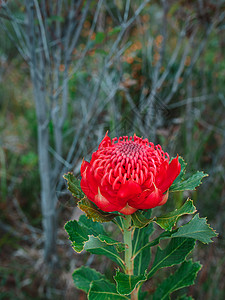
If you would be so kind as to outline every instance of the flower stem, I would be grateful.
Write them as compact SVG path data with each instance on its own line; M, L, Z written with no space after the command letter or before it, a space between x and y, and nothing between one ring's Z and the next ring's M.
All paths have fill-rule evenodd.
M125 253L125 266L126 274L129 275L133 275L134 264L133 262L132 255L133 257L132 248L132 238L131 221L131 217L132 216L128 215L123 219L124 240L125 246L126 244ZM138 300L138 291L136 288L131 294L131 300Z
M124 242L126 246L125 251L125 262L126 274L131 275L133 275L133 261L131 260L132 256L132 232L130 228L131 226L131 216L129 215L127 215L123 222L124 236Z

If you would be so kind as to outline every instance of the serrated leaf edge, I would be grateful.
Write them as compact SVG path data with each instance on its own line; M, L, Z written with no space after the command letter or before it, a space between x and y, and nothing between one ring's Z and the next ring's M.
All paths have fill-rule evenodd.
M118 253L122 252L126 249L119 251L118 250L117 246L121 245L122 246L123 244L125 248L125 244L119 241L112 242L108 242L104 239L99 236L102 234L100 234L96 236L92 234L88 234L88 240L87 240L83 242L82 241L83 247L81 251L79 251L75 250L75 246L73 246L74 242L73 243L70 239L70 237L65 227L68 223L75 221L78 222L79 225L84 229L86 228L81 225L80 225L78 221L74 220L69 220L71 221L66 222L64 226L64 228L68 235L69 236L68 239L71 243L72 244L72 247L76 253L80 253L84 250L85 250L84 248L86 243L89 242L91 236L98 239L101 242L106 244L107 245L111 246L115 246L116 249Z
M79 200L80 201L84 199L86 197L84 193L80 187L81 192L84 194L84 197L80 199L75 196L74 197L74 193L70 191L68 184L69 180L69 178L68 180L65 176L69 174L74 175L72 176L77 177L72 173L74 172L68 172L64 174L63 177L67 182L67 190L69 190L73 197Z
M92 268L90 268L86 266L83 266L82 264L82 266L74 270L72 274L72 279L74 275L76 271L77 271L83 268L87 268L93 270L97 273L101 275L99 276L105 276L105 275ZM92 281L90 281L89 289L87 294L88 294L91 286L91 283L94 281L95 281L97 280L92 280ZM103 279L105 278L100 278ZM78 289L81 290L83 289ZM74 282L74 279L73 280Z
M172 193L176 192L187 191L187 190L190 191L196 191L196 188L200 186L202 183L203 178L207 177L210 175L206 173L203 172L205 171L197 171L196 173L192 174L189 178L185 179L184 179L178 182L183 183L185 181L186 181L194 175L200 173L201 173L205 176L202 176L198 185L196 185L194 189L190 189L178 190L170 190L169 188L169 192L173 192ZM171 186L172 188L172 185Z
M120 264L121 268L125 265L125 263L124 261L119 254L117 255L111 252L111 255L117 258L117 261L120 262L121 266ZM90 237L92 237L98 239L100 242L105 243L101 241L98 237L99 236L93 236L95 235L92 234L88 235L89 238L87 242L86 240L82 251L84 250L88 252L90 249L84 249L85 245L90 239ZM109 246L113 246L115 245L111 245L106 243L105 244ZM106 248L104 247L100 248L102 249ZM117 249L116 250L118 253ZM107 252L109 252L108 250ZM105 250L106 252L106 249Z
M186 175L186 170L187 164L182 156L178 156L183 160L184 164L184 168L183 175L181 178L181 180L183 180L185 173ZM179 161L179 158L178 159Z
M80 251L75 250L75 246L73 246L73 243L75 243L70 240L70 236L65 227L68 223L75 221L83 228L79 223L78 221L74 220L69 220L69 221L65 223L64 228L68 235L69 236L68 239L72 245L73 250L77 253L81 253L84 249L85 244L89 241L89 238L88 239L87 241L82 242L83 246L82 250ZM89 235L87 236L89 237Z
M184 255L184 260L178 264L184 263L182 262L186 261L187 256L192 252L194 248L196 243L196 240L195 239L191 238L194 240L195 240L195 243L194 243L192 248L191 249L186 255L185 257ZM151 268L150 272L147 275L148 279L152 277L155 273L156 272L162 268L159 268L159 269L154 272L151 274L152 270ZM179 247L184 244L187 239L191 239L190 238L186 237L182 244L178 247L174 250L173 251L174 253L177 249L177 248L181 248ZM160 250L158 251L162 251L165 250L161 248L160 245L157 248ZM168 258L168 255L162 259L164 260ZM176 264L172 265L167 267L167 268L176 265ZM151 275L150 277L149 278L150 273ZM171 254L170 252L170 254L169 257ZM163 268L165 267L161 267ZM153 263L154 265L154 262Z
M199 265L199 269L195 272L193 280L191 284L186 286L187 287L194 285L196 277L197 277L198 273L202 268L202 266L200 262L199 261L195 262L194 263L192 259L186 260L186 259L179 265L181 266L184 262L188 262L186 263L191 262L193 264L197 264ZM175 275L175 273L180 269L178 268L174 273L165 279L166 280ZM185 287L181 287L171 292L168 292L171 294L176 291Z
M197 214L200 220L205 219L206 224L210 230L211 229L215 234L215 236L213 237L211 237L209 242L208 243L200 241L201 243L206 244L214 242L215 241L211 240L213 238L214 238L218 237L219 233L215 232L217 231L215 230L211 227L210 228L210 224L206 222L208 221L207 218L208 217L202 217L202 219L199 215L199 213L198 213L196 214L195 214L191 220L187 223L186 223L175 230L177 231L173 232L175 233L181 228L190 223L193 219L195 216L196 218ZM199 240L197 239L193 238L196 240Z
M138 218L135 214L135 218L137 218L139 222L144 224L142 225L144 226L137 226L133 224L132 227L135 227L141 229L147 226L152 222L154 221L156 217L154 217L150 219L149 219L145 217L148 222L146 223L141 222L140 219L138 219ZM131 217L133 221L133 213L131 216Z
M154 217L153 219L154 223L155 223L162 228L162 229L167 231L169 229L166 229L163 227L158 223L157 224L157 219L161 218L166 219L172 218L176 218L172 227L175 225L179 217L180 218L181 216L195 214L197 211L196 207L193 202L193 200L188 197L188 198L185 203L183 204L184 206L187 202L187 201L191 201L193 206L194 206L195 210L196 211L184 213L177 216L174 216L166 218L164 216ZM179 209L175 209L175 211L174 212L178 210ZM171 213L170 211L168 214ZM165 216L167 216L166 214Z
M83 266L79 266L81 267L75 269L72 274L73 277L74 273L83 268L87 268L93 270L97 273L101 275L102 276L106 276L95 269L91 268L87 266L81 265ZM93 279L92 281L94 281Z
M119 268L117 268L116 271L116 275L114 276L113 277L116 282L116 288L117 292L121 295L126 295L126 296L131 294L141 282L145 282L147 279L147 269L146 269L144 274L145 278L146 279L140 280L136 283L134 287L131 291L130 293L126 294L121 294L118 289L118 285L116 280L115 277L116 277L118 272L121 272ZM136 276L134 275L132 275L124 274L130 276ZM138 276L139 276L141 275L136 275Z
M125 249L126 245L123 243L119 241L113 240L116 242L108 242L104 239L105 238L101 239L100 234L97 236L96 236L99 240L100 241L108 245L112 245L115 246L116 249L118 253L125 251ZM124 250L118 251L117 246L120 246L118 245L124 246Z
M111 284L113 283L111 282L107 279L101 279L99 280L95 280L91 281L89 290L87 296L88 296L88 300L89 300L89 296L91 288L93 282L104 280L110 283ZM128 298L124 295L119 294L119 296L124 296L124 300L125 299L129 300L129 298ZM102 293L106 293L111 294L109 293L111 292L104 292ZM112 295L115 295L115 293L111 293Z
M94 222L96 222L103 223L112 221L113 219L103 221L99 219L97 218L99 217L94 218L90 217L88 213L83 209L80 206L80 202L86 198L87 200L92 201L90 200L85 196L86 197L84 197L78 201L77 205L79 209L83 211L87 217L89 219L90 219ZM119 216L119 214L113 213L112 214L110 213L105 212L96 207L95 209L90 207L88 208L91 210L96 211L100 213L100 214L102 213L104 217L104 213L107 217L108 216L112 215Z

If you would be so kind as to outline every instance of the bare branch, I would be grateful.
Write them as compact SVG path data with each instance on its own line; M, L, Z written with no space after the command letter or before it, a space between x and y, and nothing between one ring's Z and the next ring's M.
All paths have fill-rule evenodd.
M48 62L50 62L50 58L48 46L48 42L46 36L46 31L44 27L43 20L41 14L40 8L37 0L33 0L35 5L38 21L40 27L41 37L43 44L43 45L45 56Z
M181 76L184 69L186 60L191 48L192 47L194 38L197 32L197 30L195 30L191 36L191 37L188 42L184 50L182 57L180 61L180 64L177 71L174 80L173 78L173 83L171 91L165 99L164 101L167 105L169 103L173 96L176 92L178 88L179 84L179 79Z

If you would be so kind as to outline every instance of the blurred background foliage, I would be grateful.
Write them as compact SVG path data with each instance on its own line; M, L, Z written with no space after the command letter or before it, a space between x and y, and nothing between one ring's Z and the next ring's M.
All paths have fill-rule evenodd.
M97 20L95 20L96 1L90 1L90 6L76 47L73 51L68 82L68 113L63 125L63 154L60 158L64 172L72 170L78 177L82 157L88 158L108 129L110 136L133 134L142 135L155 142L172 155L180 154L188 164L187 171L203 170L210 175L196 192L170 196L170 201L159 210L168 211L181 204L184 197L191 196L202 216L207 216L210 224L219 232L219 236L210 246L198 245L193 256L204 265L195 286L188 289L188 293L196 299L224 299L225 295L225 245L224 241L225 221L224 211L225 199L225 157L225 114L224 5L224 1L131 1L118 1L99 1L101 9ZM42 264L43 248L40 175L38 166L37 135L38 127L29 68L21 56L13 40L14 32L5 14L0 12L0 16L6 26L1 28L0 43L0 214L0 253L1 257L0 276L0 299L85 299L84 295L74 289L71 275L75 266L95 264L100 271L111 275L110 263L91 256L73 253L63 228L66 221L79 216L74 200L69 196L59 173L56 185L58 223L57 240L57 252L60 260L51 275L44 271L37 272ZM136 18L126 29L120 41L120 45L110 59L107 58L123 28L123 18L128 4L127 18L134 16L139 6L145 3ZM16 1L10 4L10 9L18 20L24 20L25 4ZM50 27L55 21L63 24L62 28L66 28L66 6L61 15L51 15L46 21ZM54 125L50 119L48 126L50 137L49 153L54 154ZM73 164L65 162L75 138L80 146L75 148ZM160 272L154 282L149 282L145 288L150 292L160 280ZM60 81L63 82L65 66L62 62L58 67ZM158 80L167 73L161 85L157 86ZM74 71L74 67L82 60L81 66ZM97 99L91 101L94 92ZM85 1L81 1L81 11ZM80 133L74 137L75 131ZM8 38L11 31L12 39ZM92 24L96 25L92 31Z

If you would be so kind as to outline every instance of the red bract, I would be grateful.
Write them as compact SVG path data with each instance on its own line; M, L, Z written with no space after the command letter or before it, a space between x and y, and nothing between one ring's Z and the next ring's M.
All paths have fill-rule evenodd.
M81 187L86 196L102 210L108 212L118 211L123 214L128 215L133 213L139 209L150 209L165 204L168 198L168 189L179 174L181 169L180 164L178 160L178 156L169 163L169 157L168 153L163 152L160 145L155 145L147 140L136 136L128 138L128 136L120 137L119 139L115 138L111 140L106 133L105 137L100 144L97 151L93 153L90 163L84 160L81 166Z

